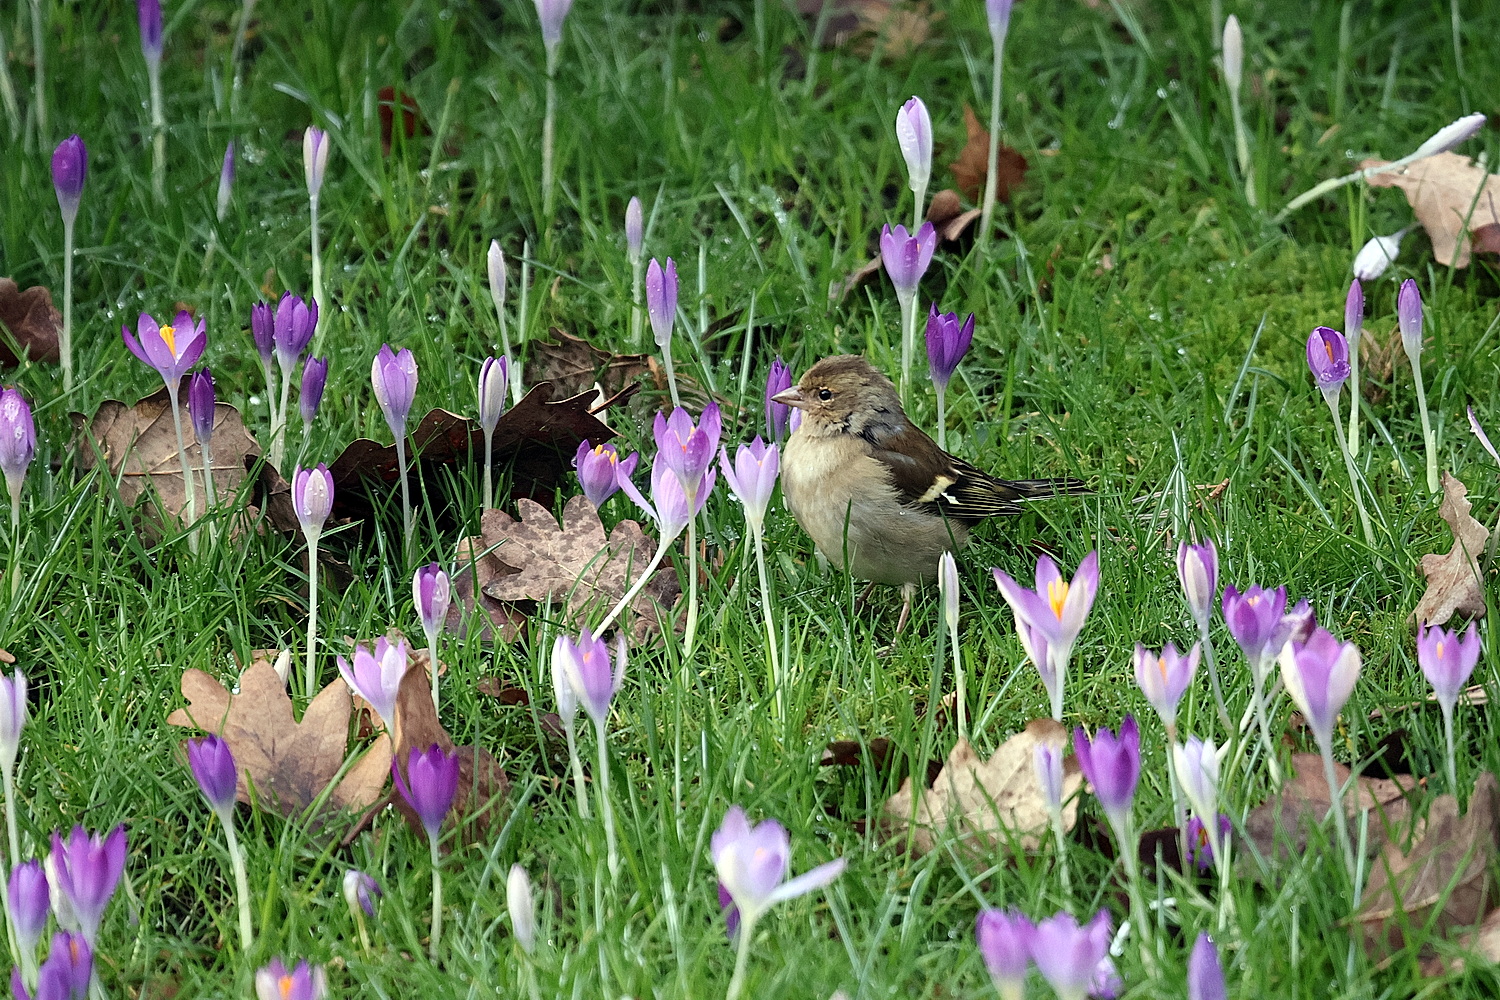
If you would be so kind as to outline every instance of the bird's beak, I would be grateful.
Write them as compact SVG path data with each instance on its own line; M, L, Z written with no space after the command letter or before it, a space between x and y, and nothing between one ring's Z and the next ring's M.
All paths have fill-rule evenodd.
M781 404L799 408L805 407L806 400L798 387L793 386L771 397L773 401Z

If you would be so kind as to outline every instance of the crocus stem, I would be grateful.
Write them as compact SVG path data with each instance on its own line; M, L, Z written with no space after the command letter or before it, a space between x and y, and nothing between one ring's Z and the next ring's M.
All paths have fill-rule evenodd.
M5 814L9 853L9 865L5 869L5 874L8 880L9 867L20 862L20 850L15 798L15 767L13 763L3 769L3 784L5 796Z
M904 406L910 406L911 376L912 361L915 348L916 308L916 296L913 292L910 296L899 296L902 329L900 394Z
M1244 190L1247 203L1253 209L1257 204L1254 180L1254 171L1248 143L1248 134L1244 121L1238 88L1232 87L1228 90L1235 136L1237 163L1244 182Z
M667 550L678 535L674 534L659 541L657 550L646 567L616 605L596 628L594 634L602 636L614 621L634 599L644 587L660 564Z
M1198 623L1200 642L1204 660L1210 678L1211 688L1221 723L1224 728L1227 738L1234 739L1237 733L1228 711L1218 671L1209 629L1209 622L1205 620Z
M579 815L584 819L590 818L591 812L587 797L583 771L577 748L576 732L573 719L564 721L564 729L569 755Z
M643 264L639 259L632 263L632 306L630 326L630 341L639 351L645 348L643 320L641 304L643 273Z
M43 25L44 0L31 0L31 25L33 40L35 103L37 117L38 133L41 138L40 145L45 145L49 137L45 78L45 33Z
M59 342L64 388L64 393L71 393L74 375L71 345L72 335L73 279L75 219L64 218L64 309L63 326Z
M778 720L785 720L785 685L779 661L779 647L772 615L771 597L764 553L763 528L752 526L763 614L768 643L768 658Z
M1342 803L1342 789L1336 777L1331 746L1320 736L1318 740L1326 781L1329 789L1331 808L1335 818L1337 835L1346 863L1351 882L1356 878L1356 865L1348 825L1348 821ZM1357 885L1354 892L1358 895Z
M1412 368L1425 450L1427 484L1430 492L1438 492L1440 484L1435 436L1432 429L1425 393L1425 385L1418 356L1411 356Z
M271 424L273 441L276 433L277 409L277 397L275 381L274 363L263 363L262 367L267 390L266 399L268 414Z
M596 721L595 726L598 760L598 787L600 811L605 827L608 865L611 877L619 877L619 859L610 789L610 775L606 727L603 721Z
M206 443L201 446L203 468L205 475L205 512L212 507L217 499L212 472L212 456L210 446Z
M1071 893L1071 888L1067 854L1067 843L1061 806L1050 807L1052 829L1058 861L1060 883L1064 897L1069 897Z
M1175 748L1177 744L1177 728L1175 721L1166 725L1168 741L1166 757L1173 810L1173 823L1177 827L1181 858L1185 867L1189 856L1186 823L1186 811L1183 804L1183 795L1180 781L1175 764Z
M241 947L242 953L249 953L253 944L253 928L251 916L251 905L246 867L240 848L232 816L222 817L236 889Z
M679 397L674 365L671 352L670 338L668 342L662 345L664 366L667 374L670 398L674 407L679 407L681 403Z
M1002 77L1004 46L1003 35L993 46L993 73L991 99L990 134L987 158L987 177L983 195L979 239L983 242L987 241L992 229L993 212L997 197L997 176L1001 113Z
M318 313L320 320L315 337L314 354L320 346L329 321L326 299L324 291L319 236L319 194L310 195L310 233L311 247L313 296L318 308Z
M1132 910L1132 924L1138 931L1141 942L1143 961L1150 967L1153 963L1148 950L1152 936L1150 912L1146 905L1142 890L1137 841L1128 816L1117 822L1112 817L1110 822L1119 845L1121 859L1125 869Z
M945 404L946 386L935 386L936 390L938 415L937 422L939 448L946 450L946 409Z
M1327 179L1290 201L1273 219L1273 223L1281 224L1291 213L1321 196L1353 182L1366 180L1374 175L1396 171L1425 156L1409 155L1396 161L1361 169L1343 176Z
M1264 662L1253 667L1253 706L1257 719L1262 745L1266 755L1267 764L1273 784L1279 788L1282 781L1279 763L1274 742L1271 736L1269 714L1265 690L1268 664Z
M160 80L160 66L158 61L152 60L147 63L151 110L151 120L153 135L153 159L152 180L153 194L158 204L165 204L166 134Z
M545 107L543 127L542 152L543 217L548 232L550 233L554 210L554 181L553 170L556 99L555 81L557 62L557 44L547 46L546 57L546 72Z
M289 421L289 404L292 374L288 367L282 366L281 377L280 400L274 424L271 461L273 466L280 468L284 457L286 433Z
M924 205L927 185L923 183L914 193L914 211L912 232L914 233L922 226Z
M747 919L743 916L737 932L736 945L736 958L734 970L726 995L726 1000L737 1000L744 988L751 943L753 936L755 919Z
M430 835L429 840L430 854L433 876L433 904L431 922L430 955L434 960L438 957L442 925L442 892L441 859L438 838Z
M22 579L21 566L20 504L19 491L13 491L11 497L11 532L13 565L12 576L12 599L18 598Z
M687 528L688 570L689 580L688 603L683 645L683 670L687 671L694 644L698 613L698 587L696 531L696 516L689 516ZM693 509L695 498L689 497L689 511Z
M362 952L368 954L371 949L371 944L367 928L364 914L361 908L356 907L354 915L358 934L360 940Z
M1450 793L1456 797L1459 792L1456 776L1456 766L1454 724L1454 705L1445 701L1440 703L1443 719L1446 744L1446 768Z
M319 573L318 568L318 539L310 535L307 539L308 545L309 611L308 626L308 638L305 671L305 694L310 699L314 696L316 679L315 658L317 623Z
M1376 543L1373 528L1366 509L1360 486L1360 478L1352 456L1348 448L1339 407L1339 393L1336 391L1323 394L1330 411L1335 425L1335 436L1346 466L1346 470L1351 482L1351 489L1359 515L1367 544L1373 549ZM1424 424L1425 422L1425 406L1423 406ZM1419 401L1422 398L1419 389ZM1418 383L1420 387L1420 377Z
M492 457L493 428L487 428L484 432L484 447L483 498L483 510L493 509L494 505Z
M435 713L439 708L439 662L435 643L429 643L427 649L429 668L431 676L431 696Z
M413 518L408 473L405 436L404 432L396 436L396 442L403 508L404 542L405 561L410 564L413 544Z
M231 118L236 112L238 98L242 83L241 64L246 37L256 0L244 0L231 51L231 87L229 105Z
M187 516L189 531L188 538L191 551L196 552L196 533L194 529L197 519L196 478L188 461L182 426L181 415L178 403L179 386L174 380L167 380L167 387L179 453L179 461L185 489Z
M529 955L524 958L526 969L526 973L528 992L531 1000L541 1000L538 978L536 973L535 962Z
M959 639L958 621L949 622L948 631L955 671L957 723L960 740L967 742L969 738L967 715L966 682Z
M1357 338L1349 341L1349 351L1350 375L1347 383L1351 390L1347 435L1348 446L1351 456L1358 458L1360 447L1359 430L1359 412L1361 396L1359 373L1359 351Z

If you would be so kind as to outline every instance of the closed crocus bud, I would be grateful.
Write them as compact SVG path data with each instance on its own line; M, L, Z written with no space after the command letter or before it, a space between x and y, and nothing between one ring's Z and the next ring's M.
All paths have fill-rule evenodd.
M506 902L512 925L512 932L523 951L530 955L535 949L536 919L532 885L526 870L520 864L512 864L507 881Z
M1355 280L1366 281L1373 281L1379 278L1398 257L1401 243L1407 230L1403 229L1393 234L1373 237L1360 249L1353 262L1352 269Z
M778 355L772 363L768 377L765 393L765 412L767 436L775 443L779 444L786 435L792 409L789 405L775 401L775 397L792 386L792 375L791 370Z
M437 635L446 617L451 597L450 579L438 563L434 562L418 569L413 579L413 592L414 602L430 647L435 644Z
M1140 744L1138 727L1133 717L1127 714L1120 728L1118 737L1107 728L1101 728L1090 741L1082 727L1075 730L1074 739L1075 754L1083 773L1111 822L1118 829L1125 828L1140 772Z
M323 1000L327 995L326 976L321 966L310 966L305 959L289 970L280 958L275 958L266 966L257 971L255 981L257 1000Z
M326 386L328 371L328 359L309 356L305 362L300 386L299 409L305 427L310 428L317 414Z
M274 334L275 351L283 373L289 375L312 340L317 325L318 309L315 301L307 301L287 291L281 298L275 311Z
M394 731L396 701L401 683L409 664L408 650L404 641L392 642L381 636L375 643L373 651L363 645L355 645L352 667L342 656L335 658L339 673L351 690L366 701L389 730Z
M1487 119L1485 113L1475 113L1463 117L1444 127L1425 140L1407 159L1412 160L1423 158L1449 151L1476 135L1483 127Z
M951 552L944 552L940 558L939 573L939 587L943 608L944 623L949 630L956 629L959 621L959 607L960 595L956 561Z
M250 327L254 344L263 366L269 369L275 357L275 341L274 337L275 319L274 310L270 304L257 302L251 307Z
M1096 972L1107 957L1112 938L1110 913L1102 909L1087 925L1081 926L1071 914L1063 912L1039 922L1031 936L1031 954L1040 972L1061 1000L1085 1000L1094 985Z
M497 240L492 239L487 254L487 270L489 287L492 301L497 311L503 309L506 298L507 268L503 252Z
M1205 822L1215 820L1218 814L1219 759L1217 749L1212 741L1189 737L1184 744L1174 745L1171 749L1179 783L1194 812Z
M1039 742L1033 751L1033 770L1044 802L1051 813L1060 810L1062 805L1064 776L1062 748L1046 742Z
M216 217L222 221L227 214L230 205L235 175L235 143L232 139L227 145L222 163L216 200Z
M362 871L355 869L349 869L343 878L342 889L346 904L352 916L359 910L372 918L375 914L375 900L384 894L379 885L373 877Z
M1352 357L1357 359L1362 328L1364 308L1364 296L1360 280L1357 276L1351 283L1346 296L1345 311L1345 335Z
M735 459L732 464L726 449L720 448L720 469L730 489L744 506L746 519L756 534L762 530L766 510L775 488L779 467L779 452L776 444L767 445L758 435L751 444L739 446Z
M329 141L326 131L310 126L304 131L303 144L304 166L306 183L310 198L317 200L324 180L329 154Z
M504 412L508 379L509 362L505 357L487 357L482 364L478 382L478 409L480 425L485 432L492 433Z
M880 241L882 263L898 295L903 300L915 295L921 279L930 264L937 245L937 232L930 222L925 222L915 234L910 234L903 225L883 226Z
M1346 338L1339 332L1327 327L1317 327L1309 337L1306 350L1307 361L1318 388L1326 398L1336 398L1351 372Z
M1014 0L986 0L986 13L993 44L1002 48L1007 35L1011 19Z
M313 469L297 469L294 475L292 491L294 510L302 530L311 545L316 543L330 514L334 495L334 485L332 476L325 464L321 463Z
M36 437L34 422L30 407L17 389L11 388L0 391L0 469L3 473L11 499L17 501L27 471L35 455Z
M79 135L75 134L59 143L54 152L51 163L52 178L61 213L65 223L71 226L77 216L87 172L87 150Z
M1415 368L1423 346L1422 330L1423 326L1423 305L1418 287L1414 279L1406 279L1400 286L1397 303L1398 321L1404 350Z
M1194 619L1201 629L1207 629L1217 594L1217 549L1211 538L1202 544L1194 545L1185 542L1180 544L1177 557L1177 566L1179 579Z
M396 786L402 797L417 815L431 842L436 842L443 821L452 806L457 790L459 774L459 761L456 753L446 753L434 743L424 752L414 747L410 751L404 776L396 760L391 763Z
M1225 19L1222 38L1222 55L1225 80L1230 90L1237 92L1241 88L1243 59L1243 37L1241 27L1237 18L1233 13Z
M934 304L930 309L926 327L926 342L931 378L939 388L945 390L954 372L971 345L974 333L975 316L972 312L961 324L956 313L939 314Z
M231 822L236 800L237 766L229 745L216 735L211 734L203 738L188 741L187 754L190 767L200 790L213 811L227 824Z
M27 680L19 668L10 678L0 673L0 767L8 771L13 770L18 754L21 737L28 719L27 692Z
M648 265L646 279L646 290L648 313L657 346L664 347L670 343L676 313L678 293L678 281L675 260L668 258L664 269L654 257Z
M163 49L162 37L163 25L163 14L160 0L137 0L137 9L140 40L143 54L148 64L159 65Z
M639 453L634 453L627 459L621 461L614 446L609 443L593 446L586 439L580 445L575 455L574 464L581 487L585 495L596 508L600 508L619 488L620 477L629 478L639 461Z
M576 642L564 635L554 650L554 656L562 655L562 665L579 704L596 724L602 724L607 717L612 699L623 682L626 667L627 651L623 634L619 636L613 660L608 646L603 639L594 637L586 625Z
M205 368L190 376L188 394L189 414L195 438L201 447L207 447L211 441L215 420L215 391L213 379L209 369Z
M1024 996L1026 980L1030 962L1031 940L1035 932L1035 926L1024 914L1011 910L983 909L976 919L976 938L980 953L993 984L1003 1000L1021 1000Z
M15 865L8 881L7 913L22 954L33 954L46 928L50 910L48 883L42 863L34 859Z
M408 348L395 353L387 343L382 346L372 364L372 384L377 401L393 434L399 439L405 436L406 424L418 382L418 371L412 352Z
M1187 994L1189 1000L1228 1000L1227 986L1216 946L1206 933L1200 933L1190 955L1188 969Z
M643 251L644 223L642 205L638 197L632 197L628 202L625 217L625 231L628 262L634 267L641 261Z
M932 159L932 126L929 113L923 101L914 95L897 112L895 127L899 146L907 167L910 189L914 192L924 192L930 180Z
M561 41L563 24L572 6L572 0L534 0L541 26L541 30L544 46L550 53Z

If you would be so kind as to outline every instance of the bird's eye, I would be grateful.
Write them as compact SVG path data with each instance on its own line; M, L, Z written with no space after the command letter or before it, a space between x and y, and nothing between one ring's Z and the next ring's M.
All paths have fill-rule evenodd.
M828 401L832 399L833 395L832 391L827 388L821 388L818 393L818 398L823 401Z

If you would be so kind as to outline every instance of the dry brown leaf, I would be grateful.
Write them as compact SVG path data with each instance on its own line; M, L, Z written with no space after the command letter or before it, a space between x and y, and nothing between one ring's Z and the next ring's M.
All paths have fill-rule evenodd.
M1245 832L1260 854L1274 865L1302 855L1306 851L1309 831L1321 825L1331 810L1331 799L1320 756L1315 754L1294 754L1289 775L1277 794L1251 811L1245 822ZM1367 854L1374 854L1390 837L1398 837L1412 815L1408 795L1417 785L1416 779L1380 779L1360 775L1351 793L1347 792L1342 801L1346 814L1357 821L1360 813L1368 809L1372 815L1368 830ZM1335 780L1342 785L1347 783L1351 772L1344 764L1335 763Z
M967 140L956 161L950 164L958 189L971 201L978 200L987 180L990 133L983 127L973 109L966 103L963 108ZM1028 167L1025 157L1015 150L1002 143L998 149L996 198L999 203L1008 204L1013 191L1023 183Z
M11 278L0 278L0 326L9 332L9 337L0 336L0 366L15 366L20 362L16 349L33 361L59 362L60 358L59 337L62 325L62 318L52 301L50 290L42 286L34 286L21 291Z
M238 693L232 693L205 672L191 668L182 675L181 690L189 705L170 714L167 723L217 733L228 745L240 770L236 798L250 803L249 785L253 783L258 800L290 816L310 806L332 782L346 758L351 702L350 690L340 677L324 687L310 703L300 722L294 718L290 696L269 662L257 659L241 675ZM334 808L361 810L378 801L391 769L391 740L383 734L362 754L331 793L327 802Z
M961 851L988 855L1017 845L1026 850L1035 849L1050 827L1050 816L1035 778L1033 759L1036 746L1046 742L1062 752L1068 745L1067 729L1052 719L1035 720L1000 746L988 761L981 761L967 741L959 740L933 784L914 803L914 791L909 777L883 807L884 826L889 839L905 840L909 834L916 854L927 854L949 833L958 838ZM1069 755L1064 761L1064 827L1071 830L1077 815L1076 792L1084 779L1074 759Z
M1440 931L1474 925L1486 911L1491 894L1490 864L1495 854L1500 813L1500 784L1492 773L1481 773L1469 802L1468 813L1460 815L1455 796L1448 794L1437 797L1431 805L1424 833L1408 851L1400 851L1398 843L1388 843L1373 869L1357 919L1363 928L1368 953L1382 957L1403 948L1406 928Z
M822 32L817 41L824 48L849 47L857 56L868 57L879 47L883 58L888 61L904 58L927 41L933 25L945 18L942 12L933 13L927 0L909 4L892 0L797 0L797 9L815 29L822 18Z
M1491 963L1500 962L1500 909L1491 910L1480 924L1461 936L1453 943L1469 955L1447 958L1432 956L1424 960L1421 967L1423 974L1430 977L1437 977L1448 973L1459 974L1469 965L1468 958L1476 955Z
M1500 251L1500 175L1490 174L1464 155L1445 152L1415 162L1402 169L1369 177L1367 182L1374 187L1396 187L1402 190L1432 243L1435 258L1439 264L1464 268L1471 262L1470 232L1478 237L1474 249ZM1361 169L1385 165L1387 161L1371 159L1361 163Z
M958 240L982 214L980 209L962 210L959 192L952 189L944 189L933 196L929 204L926 215L927 220L933 223L940 240L952 242Z
M1428 585L1413 614L1413 621L1430 625L1444 625L1456 614L1481 618L1486 610L1483 580L1479 562L1489 538L1489 530L1471 516L1466 485L1445 471L1442 476L1443 499L1439 514L1448 524L1455 538L1454 544L1447 554L1430 554L1422 556L1421 567Z
M528 357L524 370L525 383L552 382L558 392L573 395L593 391L598 387L609 397L639 382L644 376L656 383L658 371L654 356L647 354L617 354L598 348L585 339L554 327L549 332L551 340L534 340L527 345Z
M133 406L112 400L104 402L88 422L81 414L72 413L78 467L85 471L98 465L118 480L121 500L133 508L150 491L152 522L179 521L186 509L186 494L169 398L165 386ZM216 497L221 504L234 502L247 476L246 460L260 454L260 449L235 407L217 402L210 448ZM205 492L201 449L189 431L191 425L185 388L180 391L179 412L185 431L187 461L194 475L200 516L204 511Z

